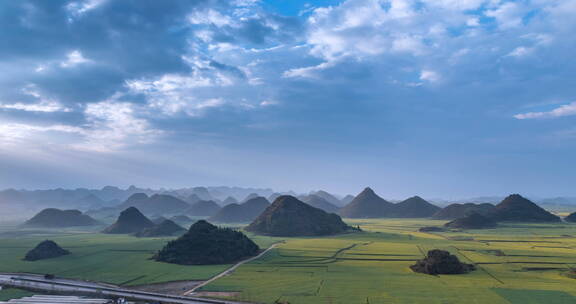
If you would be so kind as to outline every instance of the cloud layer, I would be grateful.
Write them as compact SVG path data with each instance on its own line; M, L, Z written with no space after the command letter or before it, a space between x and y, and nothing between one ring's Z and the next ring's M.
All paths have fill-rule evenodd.
M216 163L218 156L233 162L234 154L289 155L294 146L302 148L302 158L322 160L322 146L341 152L333 157L341 162L355 161L363 146L370 151L389 151L381 157L400 157L399 164L414 163L409 151L426 151L442 160L458 150L477 160L477 151L484 151L498 162L511 152L501 143L512 141L517 146L531 147L545 141L564 153L574 147L560 135L573 128L575 110L573 77L576 67L571 50L576 48L576 0L356 0L334 1L331 6L302 5L295 15L293 6L265 1L176 0L172 1L135 0L119 1L98 0L5 1L0 4L0 35L6 43L0 45L0 152L15 158L19 148L40 153L28 157L38 159L93 153L114 163L120 155L137 151L142 162L177 148L205 156ZM243 180L241 172L217 180ZM183 162L186 157L173 155L166 162ZM532 162L551 155L542 151ZM565 118L560 120L536 120L531 118ZM402 164L391 171L407 169ZM375 167L368 176L378 175ZM451 169L459 173L465 166ZM267 168L278 161L270 159ZM230 152L210 153L213 149Z

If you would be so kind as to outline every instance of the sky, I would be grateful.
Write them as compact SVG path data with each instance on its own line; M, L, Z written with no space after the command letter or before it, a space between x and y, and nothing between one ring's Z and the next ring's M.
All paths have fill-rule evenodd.
M176 188L203 185L251 186L304 192L321 188L339 194L356 193L369 186L388 199L415 196L450 198L517 193L533 196L576 195L576 17L576 0L321 0L165 0L22 0L0 1L0 188L51 188L100 187L106 185Z

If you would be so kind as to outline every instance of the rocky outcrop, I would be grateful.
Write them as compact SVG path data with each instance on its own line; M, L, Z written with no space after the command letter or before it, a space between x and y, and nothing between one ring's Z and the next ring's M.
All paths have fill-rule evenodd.
M53 241L49 240L45 240L39 244L33 249L28 252L24 258L24 260L29 261L34 261L46 259L54 258L70 254L70 252L62 248L57 244Z
M446 251L436 249L428 251L427 256L423 259L418 261L413 265L409 267L415 272L423 273L432 275L445 274L464 274L476 269L473 264L468 264L460 262L458 258Z

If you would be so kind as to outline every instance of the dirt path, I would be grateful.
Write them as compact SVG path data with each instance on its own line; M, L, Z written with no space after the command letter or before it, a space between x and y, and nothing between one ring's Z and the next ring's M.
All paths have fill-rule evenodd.
M261 257L279 245L280 244L285 242L283 241L276 243L273 244L268 248L256 256L247 259L239 262L221 273L204 282L199 284L195 286L191 289L183 293L182 295L187 296L193 293L200 288L211 283L212 282L227 275L228 275L234 271L240 266L244 264L255 260Z

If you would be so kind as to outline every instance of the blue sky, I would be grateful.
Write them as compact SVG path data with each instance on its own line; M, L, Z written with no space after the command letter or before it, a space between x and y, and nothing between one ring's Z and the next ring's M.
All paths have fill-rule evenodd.
M229 185L271 187L275 189L304 191L323 189L343 194L357 192L370 185L385 197L398 198L414 195L449 198L517 193L535 196L575 195L576 165L576 60L576 0L380 0L314 1L202 0L192 1L104 0L0 1L0 188L98 187L109 184L124 186L176 187L200 185Z

